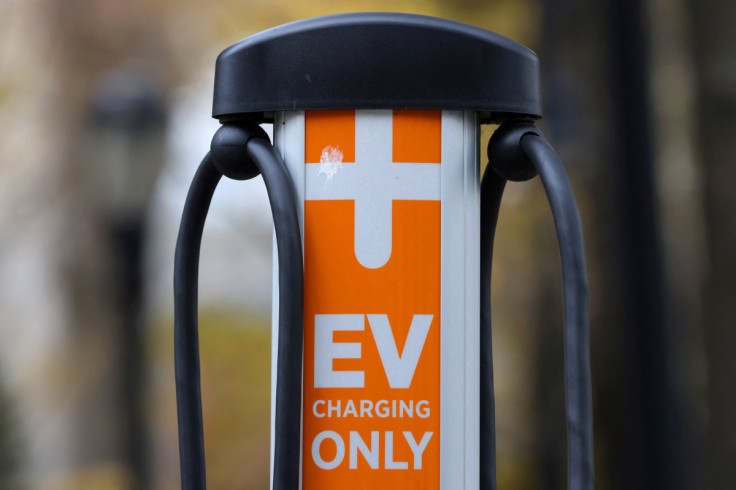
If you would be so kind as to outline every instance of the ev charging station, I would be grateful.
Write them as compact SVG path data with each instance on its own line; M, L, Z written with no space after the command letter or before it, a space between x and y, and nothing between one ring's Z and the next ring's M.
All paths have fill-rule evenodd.
M533 123L541 116L538 59L529 49L491 32L447 20L408 14L366 13L334 15L292 23L256 34L224 50L216 64L213 116L223 122L192 183L183 214L175 262L175 339L182 489L206 488L197 331L197 277L199 246L210 199L222 175L242 181L262 173L271 204L275 229L271 459L272 489L403 489L482 490L496 489L490 282L493 238L505 181L524 181L540 174L553 211L563 267L569 489L593 489L592 411L589 361L587 282L581 228L574 197L560 160ZM480 124L500 124L489 144L489 167L480 179ZM257 124L273 123L273 146Z

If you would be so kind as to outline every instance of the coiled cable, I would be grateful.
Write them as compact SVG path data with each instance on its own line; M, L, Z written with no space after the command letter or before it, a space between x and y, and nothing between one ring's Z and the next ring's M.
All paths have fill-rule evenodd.
M511 123L499 128L492 138L488 149L491 171L486 171L481 188L482 218L481 245L481 385L481 428L491 435L495 424L493 401L493 375L491 353L490 281L493 241L505 180L527 180L539 174L549 201L555 225L561 260L563 284L566 409L568 448L568 490L593 490L594 484L592 405L592 392L590 371L588 289L582 229L574 195L560 158L538 129L527 123ZM481 489L495 490L495 442L481 432Z
M293 186L282 160L258 126L227 125L220 128L213 139L212 149L199 166L186 199L176 246L174 276L175 321L174 332L175 363L181 475L181 489L186 490L205 490L206 483L200 383L197 307L198 267L203 228L213 194L222 175L241 180L263 175L272 211L277 245L279 276L279 325L276 399L273 490L290 490L298 488L300 459L301 388L303 335L303 265L300 230Z

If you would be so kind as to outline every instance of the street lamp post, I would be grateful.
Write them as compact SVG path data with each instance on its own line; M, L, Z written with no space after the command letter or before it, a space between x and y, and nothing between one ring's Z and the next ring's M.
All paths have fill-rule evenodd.
M131 72L115 71L100 79L92 105L91 130L94 153L93 164L100 196L99 202L108 232L112 261L111 267L115 283L115 301L117 324L119 331L119 372L120 417L124 460L131 474L131 487L137 489L149 488L149 484L143 404L144 377L143 346L143 306L145 230L145 216L164 157L166 115L164 102L160 92L149 78Z

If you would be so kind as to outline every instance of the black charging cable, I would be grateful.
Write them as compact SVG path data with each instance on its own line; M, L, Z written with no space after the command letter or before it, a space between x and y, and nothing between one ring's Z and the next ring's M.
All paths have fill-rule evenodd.
M300 467L301 397L303 335L303 264L301 239L294 188L281 158L271 145L265 132L256 124L236 125L221 126L213 138L211 149L198 168L186 199L176 246L174 276L175 321L174 338L181 479L181 490L205 490L206 482L200 383L198 325L198 271L201 241L205 221L213 194L222 175L238 180L246 180L261 174L267 189L274 222L278 257L279 285L278 359L277 368L273 490L291 490L298 488Z
M556 230L562 266L564 316L565 382L568 449L568 490L593 490L594 484L592 410L592 393L590 369L589 339L588 289L582 229L574 195L560 158L538 129L529 123L507 123L496 130L488 146L489 168L484 174L481 186L481 388L480 396L481 427L480 453L481 457L480 488L486 490L496 490L495 431L495 414L493 391L490 291L493 244L499 209L506 180L525 181L539 174L551 207Z
M496 490L495 410L491 324L491 282L494 239L498 216L506 180L488 168L485 172L481 184L481 232L480 241L481 245L480 268L481 279L480 290L481 302L480 319L481 323L480 338L480 490Z

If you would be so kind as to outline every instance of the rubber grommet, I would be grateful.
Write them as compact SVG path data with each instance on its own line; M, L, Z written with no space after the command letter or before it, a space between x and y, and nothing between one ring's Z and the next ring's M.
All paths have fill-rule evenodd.
M522 182L533 178L538 174L534 165L521 150L521 138L528 134L533 134L543 137L541 131L532 124L512 122L500 126L493 134L488 145L489 166L500 176L509 181Z
M220 127L213 137L210 152L214 166L222 175L234 180L247 180L259 175L259 171L254 162L248 157L247 150L248 142L254 138L260 138L270 141L266 132L256 124L227 124Z

